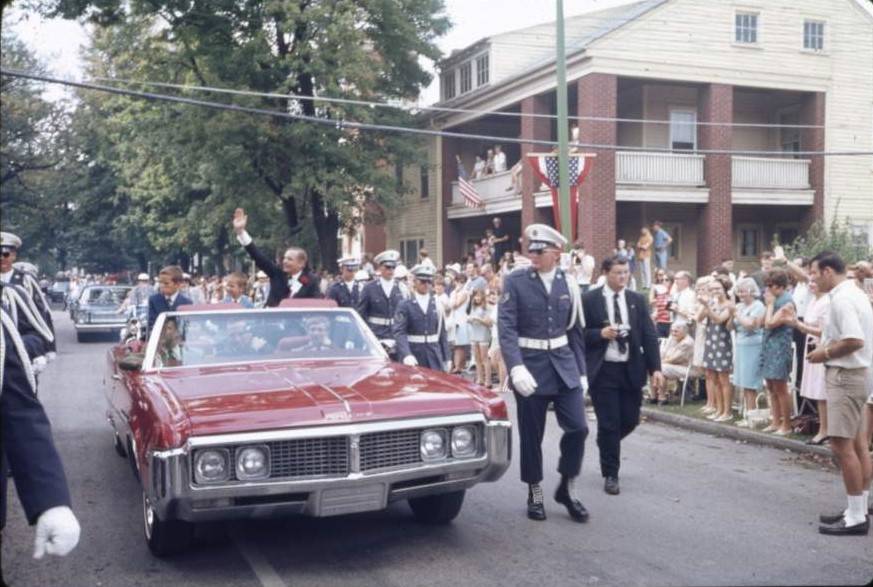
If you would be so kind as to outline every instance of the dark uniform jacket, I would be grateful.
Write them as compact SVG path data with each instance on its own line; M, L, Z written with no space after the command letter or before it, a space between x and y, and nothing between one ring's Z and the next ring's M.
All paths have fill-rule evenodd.
M159 293L153 294L148 301L148 335L150 336L153 328L158 316L162 313L176 311L180 306L189 305L193 303L190 299L180 292L177 293L172 305L167 303L167 300L163 294Z
M382 339L393 339L392 325L394 317L403 297L400 287L395 282L392 287L389 298L385 294L379 278L366 284L362 290L357 310L377 338ZM377 324L372 321L373 317L384 324Z
M574 303L567 276L561 269L557 269L551 288L551 293L547 293L544 283L533 268L515 270L504 279L504 292L498 307L498 332L501 351L508 370L523 364L538 383L555 380L554 372L567 388L574 389L580 386L581 376L586 374L584 331L579 316L568 331ZM567 335L568 345L548 350L520 348L519 337L542 340L558 338ZM537 388L536 394L553 394L557 391L541 384Z
M253 242L244 247L258 268L268 275L270 282L269 294L265 306L270 307L277 307L282 300L291 297L295 299L306 298L322 298L318 276L306 269L301 272L299 279L301 286L294 295L290 296L291 289L289 285L289 278L282 268L264 255Z
M39 312L52 334L52 340L49 341L47 351L56 352L56 342L55 331L51 314L51 309L41 290L37 281L33 276L18 269L13 269L13 273L10 279L10 283L18 286L24 289L32 299Z
M445 364L450 358L446 330L443 321L439 317L434 296L430 294L426 316L413 295L411 298L403 300L399 305L394 317L394 323L392 328L397 347L398 360L402 360L410 354L416 358L418 365L441 371L445 370ZM418 336L432 336L436 339L432 342L411 342L407 339L409 335Z
M355 309L359 303L360 295L360 287L358 283L354 283L351 292L345 282L340 279L334 283L328 288L326 296L336 302L339 307L342 307Z
M49 420L35 394L26 370L28 359L18 353L13 341L14 329L6 327L9 322L4 322L2 337L3 370L0 397L0 529L5 525L7 490L7 469L11 473L28 522L33 525L41 514L52 507L71 505L70 496L61 460L53 443Z
M631 383L637 388L641 388L646 384L647 374L661 369L658 338L645 297L626 288L625 294L630 330L628 340L628 349L629 353L627 365ZM603 293L603 286L588 291L582 298L586 325L585 331L586 359L589 370L589 382L593 384L602 365L609 341L601 336L601 330L610 323L606 305L607 301Z
M23 341L29 360L42 356L53 350L53 334L43 318L41 325L34 324L42 319L42 315L24 289L16 285L8 284L1 284L0 289L0 295L2 299L3 308L9 315ZM29 314L33 316L32 321ZM12 307L13 303L16 307Z

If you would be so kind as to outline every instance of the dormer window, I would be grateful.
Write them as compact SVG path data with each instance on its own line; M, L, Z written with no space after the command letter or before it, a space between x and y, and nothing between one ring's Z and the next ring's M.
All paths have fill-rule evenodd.
M477 87L487 84L489 81L489 57L488 52L476 58L477 83Z
M455 70L453 69L445 72L441 75L441 83L443 100L448 100L454 98L456 94L455 79Z
M735 42L745 44L756 44L758 41L758 13L738 12L735 16Z
M472 88L472 61L467 61L461 65L459 69L460 73L460 93L463 94L470 91Z

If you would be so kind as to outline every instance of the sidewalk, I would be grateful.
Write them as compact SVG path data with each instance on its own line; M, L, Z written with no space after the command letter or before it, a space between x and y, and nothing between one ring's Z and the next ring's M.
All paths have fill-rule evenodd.
M704 417L695 415L700 404L686 402L685 408L681 408L676 404L660 407L644 405L641 410L642 417L648 420L691 430L697 432L726 437L733 439L796 452L830 458L833 454L828 446L807 445L804 441L810 437L793 434L787 437L783 437L751 429L737 427L733 422L723 423L712 422ZM695 414L688 416L688 412Z

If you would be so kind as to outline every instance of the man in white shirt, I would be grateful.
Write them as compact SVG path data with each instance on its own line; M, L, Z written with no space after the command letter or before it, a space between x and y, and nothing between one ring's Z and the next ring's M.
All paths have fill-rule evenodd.
M571 254L571 267L582 293L586 293L591 286L591 282L595 267L595 261L592 255L586 253L583 241L579 240L574 243L574 248Z
M696 295L694 291L691 287L691 276L689 272L682 270L675 273L675 286L676 290L672 299L673 307L670 309L675 313L677 317L689 323L694 321L694 317L696 304Z
M828 420L827 431L833 453L840 467L847 495L848 506L842 514L820 516L819 532L828 535L865 535L869 532L870 487L873 470L867 445L864 422L864 408L867 397L867 379L873 366L873 308L864 293L847 277L845 264L837 254L823 251L811 260L810 277L816 281L819 290L830 295L830 309L819 347L807 356L809 363L824 363L826 367L825 385L828 405Z

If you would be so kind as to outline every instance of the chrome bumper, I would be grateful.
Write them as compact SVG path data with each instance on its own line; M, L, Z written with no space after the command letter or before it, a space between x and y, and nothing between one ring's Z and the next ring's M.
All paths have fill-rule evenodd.
M206 438L193 439L184 448L153 452L149 461L150 470L142 477L144 487L159 516L165 519L180 519L194 522L241 518L266 517L289 514L300 514L318 517L381 510L393 501L466 489L480 482L497 481L509 467L511 455L511 425L509 421L485 421L482 416L467 417L438 418L452 424L482 422L484 432L483 453L474 458L449 460L368 473L356 472L340 477L238 482L212 486L195 485L192 480L190 456L193 448L221 444ZM398 429L422 426L434 419L421 420L393 422ZM301 433L312 436L313 429L289 432L281 438L292 438ZM325 435L331 435L333 426L322 429Z
M77 331L98 332L111 332L118 331L126 325L126 322L120 322L118 323L74 323L74 327Z

